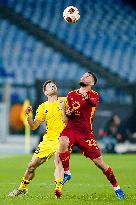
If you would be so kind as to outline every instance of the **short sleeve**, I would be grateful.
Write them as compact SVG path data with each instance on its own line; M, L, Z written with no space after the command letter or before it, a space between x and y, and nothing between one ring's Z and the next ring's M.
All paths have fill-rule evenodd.
M100 98L98 93L96 91L95 94L94 93L92 97L91 93L88 93L88 99L85 101L89 102L89 103L92 107L96 107L99 103L99 98Z
M38 110L37 108L36 113L35 120L39 120L41 122L45 121L45 105L43 102L40 106L39 104Z

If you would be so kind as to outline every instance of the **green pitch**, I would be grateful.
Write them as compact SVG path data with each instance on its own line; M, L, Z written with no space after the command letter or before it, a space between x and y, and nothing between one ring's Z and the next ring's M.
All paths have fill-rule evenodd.
M118 204L123 205L136 205L136 155L104 155L105 161L112 166L117 177L120 185L123 189L127 196L125 200L121 200L117 199L111 186L98 168L94 166L90 160L85 158L81 155L77 154L73 154L71 158L71 163L72 179L64 186L63 191L63 197L60 199L55 199L53 194L54 186L54 178L53 174L54 170L53 158L39 168L37 170L35 179L31 183L29 187L29 193L25 196L21 196L14 198L10 198L6 195L15 188L17 188L24 172L27 164L31 158L31 155L25 155L13 156L1 155L0 158L0 205L58 205L56 204L63 205L97 205L95 204L104 205L114 205Z

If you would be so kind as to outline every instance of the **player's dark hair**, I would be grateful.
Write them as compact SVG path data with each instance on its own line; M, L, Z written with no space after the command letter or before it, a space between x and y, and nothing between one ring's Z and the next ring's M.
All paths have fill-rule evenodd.
M55 81L51 80L48 80L44 82L43 87L43 92L45 92L47 84L52 83L56 84Z
M95 74L93 72L89 71L87 73L91 74L94 80L94 86L97 82L97 78Z

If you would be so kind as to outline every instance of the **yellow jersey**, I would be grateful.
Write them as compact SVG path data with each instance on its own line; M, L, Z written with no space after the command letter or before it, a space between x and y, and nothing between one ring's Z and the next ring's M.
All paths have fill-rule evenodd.
M60 135L60 134L63 130L65 126L65 124L63 120L62 111L58 100L57 100L53 102L51 102L47 101L38 106L38 110L37 108L35 119L41 122L45 122L46 126L46 135L49 136L54 139ZM65 102L66 102L66 98L63 98Z

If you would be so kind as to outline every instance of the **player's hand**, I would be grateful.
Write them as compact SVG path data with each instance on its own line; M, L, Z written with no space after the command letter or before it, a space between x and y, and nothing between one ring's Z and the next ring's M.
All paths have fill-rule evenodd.
M63 98L59 98L58 100L61 108L63 111L65 108L65 102Z
M66 115L69 116L73 113L74 113L74 110L72 108L68 107L66 111Z
M28 115L32 113L32 106L28 106L27 108L26 106L25 113L27 115Z

